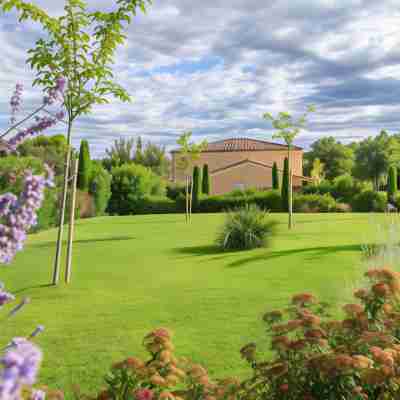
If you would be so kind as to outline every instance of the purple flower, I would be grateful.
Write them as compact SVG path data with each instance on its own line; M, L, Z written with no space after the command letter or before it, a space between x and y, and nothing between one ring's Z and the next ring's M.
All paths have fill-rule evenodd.
M57 101L62 100L65 88L66 82L65 78L61 77L57 78L56 83L54 87L48 90L48 95L44 97L43 101L45 105L50 105Z
M16 122L16 118L15 117L16 113L20 110L22 99L23 85L19 83L17 83L15 89L15 90L10 100L11 112L11 116L10 123L12 124Z
M45 193L45 188L53 186L54 174L47 166L47 177L33 175L31 171L26 172L24 189L18 198L14 195L9 193L0 196L0 217L2 221L0 225L0 263L8 264L12 261L16 253L21 250L26 239L27 233L29 229L37 224L37 212L43 201Z
M3 305L8 303L16 299L15 298L12 294L4 291L0 291L0 307L4 306Z
M45 400L46 396L46 393L44 391L35 389L32 392L31 396L31 400Z
M42 358L42 354L39 348L24 338L13 338L12 347L8 350L0 360L0 364L4 367L0 373L0 399L20 399L21 387L24 385L32 385L35 383L37 374Z

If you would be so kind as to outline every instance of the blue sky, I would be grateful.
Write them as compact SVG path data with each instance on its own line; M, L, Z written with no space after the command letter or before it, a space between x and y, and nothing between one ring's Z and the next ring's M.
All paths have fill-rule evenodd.
M128 30L128 42L118 50L114 69L118 82L124 85L134 100L129 105L117 102L94 109L92 114L78 121L74 135L75 146L83 138L88 138L93 154L100 157L116 138L141 136L145 139L172 147L180 134L186 130L193 130L194 138L213 140L237 136L272 139L271 125L262 119L263 113L287 110L295 114L302 113L308 104L314 103L318 110L310 119L309 128L301 133L297 144L307 147L311 142L324 135L332 135L345 142L377 134L382 128L394 133L399 131L400 67L400 3L394 0L280 0L265 2L254 0L204 0L197 2L186 0L154 0L146 15L140 13ZM2 52L0 67L0 128L5 129L9 116L9 98L16 81L22 81L26 89L24 100L27 113L40 99L40 92L30 87L33 76L24 62L29 48L42 33L35 23L17 24L15 16L0 17L0 41ZM55 15L62 11L62 0L31 0ZM106 0L89 0L90 7L106 9L111 3ZM61 124L50 133L64 132Z

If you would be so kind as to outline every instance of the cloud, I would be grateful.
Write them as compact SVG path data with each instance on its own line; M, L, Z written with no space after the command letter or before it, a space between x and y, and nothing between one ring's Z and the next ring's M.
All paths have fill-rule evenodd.
M314 103L318 110L310 119L309 129L300 135L299 143L306 146L319 137L329 134L345 141L376 134L383 128L393 132L399 131L397 102L400 92L400 50L397 28L400 17L397 1L392 0L275 0L267 3L256 0L205 0L198 2L183 0L166 0L162 2L154 1L146 15L139 13L128 29L128 42L117 51L115 74L119 83L126 87L134 100L131 104L122 104L117 101L105 106L97 107L90 116L82 117L75 129L74 144L78 145L81 138L88 138L93 151L98 157L118 137L140 136L171 147L183 130L192 130L195 138L213 140L233 136L246 136L272 139L271 125L262 119L262 113L288 110L296 114L303 112L307 104ZM27 88L34 77L25 64L26 52L40 35L40 27L34 23L17 24L15 15L0 16L0 41L3 57L0 66L0 129L7 120L9 95L15 81L22 80ZM62 1L36 0L38 4L56 16L62 12ZM41 98L38 90L28 89L26 95L27 111ZM90 0L91 8L111 9L110 2L105 0ZM64 130L59 126L56 133Z

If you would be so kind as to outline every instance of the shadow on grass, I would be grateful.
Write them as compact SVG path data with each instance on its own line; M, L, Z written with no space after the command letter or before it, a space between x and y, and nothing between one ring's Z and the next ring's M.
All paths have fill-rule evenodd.
M14 294L18 294L31 289L37 289L51 287L55 287L54 285L50 284L40 284L42 285L31 286L16 290L13 291Z
M103 242L124 241L134 240L137 238L130 236L114 236L116 237L100 238L86 239L74 240L74 244L83 244L92 243ZM56 241L48 241L50 242L46 242L34 244L33 243L32 247L39 248L46 248L55 247L56 245ZM63 241L63 246L67 243L64 239Z
M172 249L172 252L176 254L203 256L221 254L221 251L219 247L215 245L205 245L203 246L191 246L176 248Z
M251 263L261 261L265 261L282 257L309 253L311 256L307 259L312 260L317 259L328 255L340 252L354 252L361 251L361 244L355 244L353 245L327 246L305 248L295 249L280 251L274 251L266 253L260 254L254 256L241 259L233 262L227 265L227 268L232 268L241 267Z

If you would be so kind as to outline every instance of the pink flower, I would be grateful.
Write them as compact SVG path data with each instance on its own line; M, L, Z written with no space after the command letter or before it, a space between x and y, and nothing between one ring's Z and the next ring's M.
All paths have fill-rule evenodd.
M138 400L152 400L154 396L154 394L152 390L145 388L141 389L139 389L135 391L135 398Z

